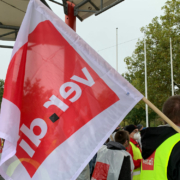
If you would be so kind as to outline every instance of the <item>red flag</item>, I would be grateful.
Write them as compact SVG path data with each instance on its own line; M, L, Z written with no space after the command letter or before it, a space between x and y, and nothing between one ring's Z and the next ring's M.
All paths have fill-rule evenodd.
M15 180L28 179L39 180L43 179L51 180L62 179L66 180L75 179L112 132L138 101L142 98L141 94L122 77L108 64L72 30L52 12L38 0L31 0L29 5L19 33L16 42L6 78L0 120L0 137L6 139L1 162L2 165L0 171L5 178L11 178Z

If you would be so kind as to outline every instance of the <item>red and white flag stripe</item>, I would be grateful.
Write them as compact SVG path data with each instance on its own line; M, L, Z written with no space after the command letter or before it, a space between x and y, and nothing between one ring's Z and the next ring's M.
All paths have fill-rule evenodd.
M0 137L6 140L2 154L0 172L5 179L12 180L57 180L61 179L66 180L75 180L79 174L102 145L127 114L142 98L142 94L138 91L119 74L81 38L49 9L38 0L30 0L26 14L22 24L14 47L11 61L8 70L5 85L0 118Z

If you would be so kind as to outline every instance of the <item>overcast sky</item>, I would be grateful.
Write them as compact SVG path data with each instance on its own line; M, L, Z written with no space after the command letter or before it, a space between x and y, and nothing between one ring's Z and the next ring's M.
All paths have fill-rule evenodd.
M119 73L121 74L127 71L126 66L124 62L124 57L131 56L135 48L136 43L139 38L143 38L143 34L140 32L140 28L147 25L151 22L154 17L159 16L163 14L161 8L167 0L126 0L105 12L97 16L92 16L82 22L77 19L77 28L76 32L93 48L112 66L116 69L116 28L118 28L118 40L119 44L118 49L119 59L118 57L119 67ZM0 48L0 79L5 79L6 74L12 51L11 49L6 49ZM64 15L62 7L56 4L47 1L52 9L60 18L64 20ZM13 42L0 41L0 45L13 45ZM60 2L62 0L55 0Z

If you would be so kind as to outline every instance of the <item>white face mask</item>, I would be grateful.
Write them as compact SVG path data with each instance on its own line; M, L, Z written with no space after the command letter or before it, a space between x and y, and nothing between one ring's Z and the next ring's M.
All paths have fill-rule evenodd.
M141 137L139 132L138 132L134 134L134 138L135 140L139 140Z

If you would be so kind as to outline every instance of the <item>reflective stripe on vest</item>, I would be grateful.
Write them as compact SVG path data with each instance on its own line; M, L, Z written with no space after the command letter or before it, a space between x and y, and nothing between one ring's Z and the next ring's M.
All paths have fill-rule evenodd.
M147 159L142 161L141 169L140 180L168 180L167 177L167 169L169 160L172 150L176 144L180 141L180 134L178 133L176 133L176 134L170 137L162 143L152 155Z
M138 147L136 147L131 141L130 143L132 148L133 154L133 158L134 160L141 159L142 159L141 151L140 151ZM136 169L134 169L133 174L133 180L140 180L140 178L141 168L140 167Z

